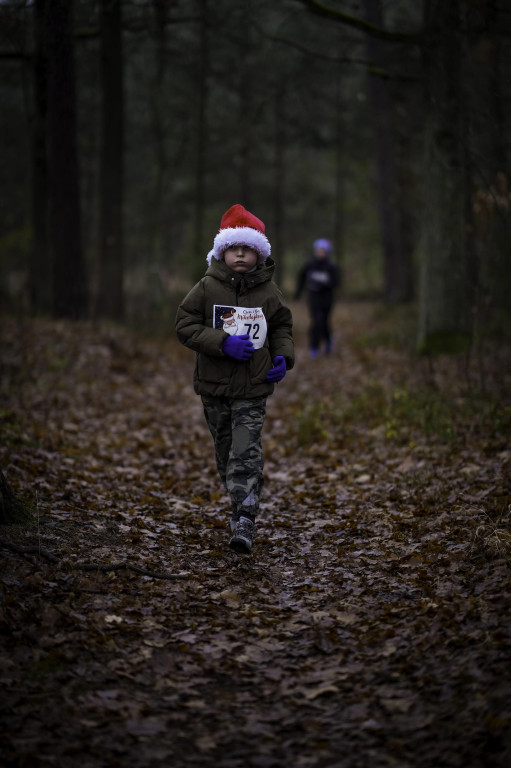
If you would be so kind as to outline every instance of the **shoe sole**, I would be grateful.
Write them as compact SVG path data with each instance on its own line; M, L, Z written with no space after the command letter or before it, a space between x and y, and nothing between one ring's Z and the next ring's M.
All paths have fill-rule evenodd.
M233 538L229 543L229 547L233 550L238 554L251 554L251 548L244 539L238 538Z

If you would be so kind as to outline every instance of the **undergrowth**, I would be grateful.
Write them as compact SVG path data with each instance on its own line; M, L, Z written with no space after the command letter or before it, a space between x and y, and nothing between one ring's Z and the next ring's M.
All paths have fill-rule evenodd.
M404 387L388 390L380 382L372 381L367 383L360 393L348 399L342 395L337 396L333 402L302 403L295 420L298 445L304 446L326 440L339 439L342 433L362 424L368 429L380 431L386 439L402 443L411 440L414 433L435 437L442 442L455 448L465 433L482 430L487 432L488 440L505 445L506 436L511 428L511 408L500 404L495 398L485 395L468 395L462 398L434 390L411 390Z
M491 516L488 512L481 512L478 519L478 524L473 537L472 546L472 551L479 552L489 557L511 559L511 505L505 513L501 514L496 517Z

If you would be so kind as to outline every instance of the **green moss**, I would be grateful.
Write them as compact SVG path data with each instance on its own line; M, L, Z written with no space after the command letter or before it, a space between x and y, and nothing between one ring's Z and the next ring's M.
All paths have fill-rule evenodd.
M328 412L333 425L339 424L346 428L361 422L371 429L377 429L389 440L408 444L415 432L437 437L446 444L455 447L465 434L469 425L472 432L477 429L483 429L488 436L487 450L491 452L504 449L508 443L508 437L511 426L511 407L503 405L493 397L480 394L472 394L461 398L431 389L409 390L404 387L388 390L378 382L369 382L359 394L348 401L340 402Z
M297 438L300 446L306 446L325 441L329 439L329 434L326 428L328 420L328 414L323 403L315 403L317 404L305 406L298 415L296 424L297 428Z
M427 391L410 391L403 388L388 392L380 383L372 382L366 389L342 407L342 420L347 424L363 421L371 428L381 427L386 439L405 443L410 439L409 431L418 430L424 433L437 436L447 443L455 442L457 438L456 429L456 420L459 415L457 407L454 402L438 393Z

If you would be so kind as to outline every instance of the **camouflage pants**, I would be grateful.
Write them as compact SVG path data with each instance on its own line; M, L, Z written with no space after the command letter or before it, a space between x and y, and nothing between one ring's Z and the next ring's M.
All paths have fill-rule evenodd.
M258 510L264 481L263 468L262 432L266 410L266 397L247 399L236 399L225 397L202 396L205 417L214 441L216 462L219 474L231 498L233 518L237 519L242 515L255 520Z

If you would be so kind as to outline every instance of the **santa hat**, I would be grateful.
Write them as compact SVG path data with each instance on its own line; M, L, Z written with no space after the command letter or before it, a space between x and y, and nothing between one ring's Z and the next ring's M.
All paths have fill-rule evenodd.
M265 226L263 222L239 204L235 204L224 213L218 233L214 239L213 249L207 254L207 260L210 265L213 257L220 261L223 257L223 252L229 247L237 245L247 245L258 253L258 263L264 263L271 252L271 246L265 234Z

